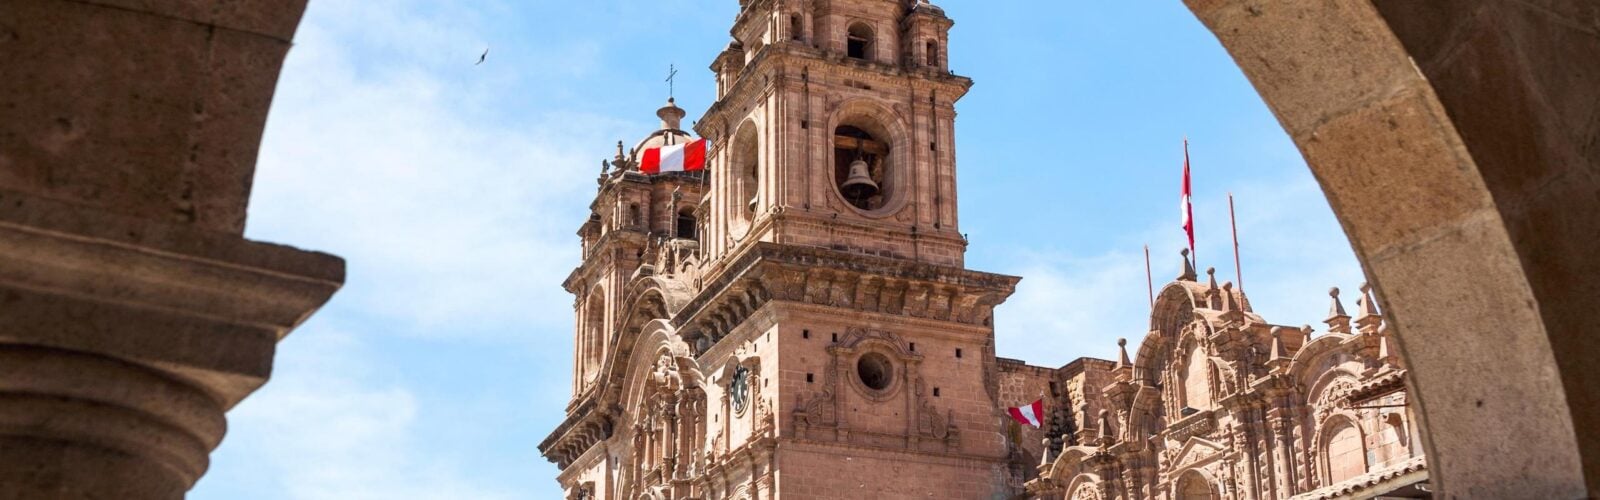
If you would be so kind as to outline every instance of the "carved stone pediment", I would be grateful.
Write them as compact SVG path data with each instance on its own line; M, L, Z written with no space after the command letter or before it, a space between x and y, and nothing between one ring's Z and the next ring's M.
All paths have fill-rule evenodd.
M1175 455L1170 464L1170 471L1185 469L1205 464L1221 457L1226 448L1223 444L1192 436Z

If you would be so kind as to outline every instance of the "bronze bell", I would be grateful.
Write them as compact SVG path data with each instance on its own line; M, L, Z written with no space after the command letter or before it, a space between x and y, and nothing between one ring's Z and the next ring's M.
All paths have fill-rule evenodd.
M842 193L848 198L854 200L864 199L878 193L879 187L870 176L868 163L859 157L850 164L848 177L840 187Z

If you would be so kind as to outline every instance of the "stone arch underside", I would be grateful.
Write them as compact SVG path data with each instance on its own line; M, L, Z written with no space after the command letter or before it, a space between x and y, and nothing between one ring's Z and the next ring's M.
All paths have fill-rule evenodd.
M1599 356L1600 266L1600 216L1600 112L1594 102L1600 71L1572 69L1573 61L1600 60L1600 15L1583 0L1539 2L1406 2L1402 0L1277 2L1266 4L1245 0L1184 0L1235 59L1302 152L1389 314L1410 373L1409 394L1414 395L1436 489L1442 496L1579 498L1600 489L1600 395L1600 365L1584 361Z

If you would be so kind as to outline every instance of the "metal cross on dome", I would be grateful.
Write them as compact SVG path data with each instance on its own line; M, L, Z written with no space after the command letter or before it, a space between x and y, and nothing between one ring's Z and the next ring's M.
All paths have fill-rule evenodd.
M669 84L669 99L675 98L674 92L675 82L675 78L678 73L675 68L675 64L669 64L669 74L665 81Z

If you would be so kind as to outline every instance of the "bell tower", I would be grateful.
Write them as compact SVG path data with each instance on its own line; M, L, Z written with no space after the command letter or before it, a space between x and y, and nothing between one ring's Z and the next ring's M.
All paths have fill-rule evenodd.
M970 88L971 80L948 71L945 57L951 21L938 6L916 0L746 0L731 32L733 40L711 65L718 83L718 99L698 122L699 134L713 139L712 185L717 195L705 250L709 260L732 254L756 241L803 245L945 265L962 266L966 243L958 230L953 139L954 105Z
M594 310L579 302L580 350L575 395L565 420L539 447L564 470L559 478L569 498L1006 498L1021 494L1019 473L1033 467L1003 431L1008 420L1000 403L1001 364L994 354L993 309L1012 294L1020 278L968 270L963 261L966 244L957 224L953 108L973 82L948 70L945 56L951 22L941 9L923 0L741 0L730 43L713 61L718 96L693 129L710 143L704 180L641 176L630 166L641 150L690 138L669 123L634 151L617 155L624 172L603 180L593 219L582 229L587 259L566 284L578 297L605 297ZM671 213L695 215L694 241L665 238L666 218L656 218ZM623 226L637 203L650 225ZM581 325L601 325L597 335L583 338Z

